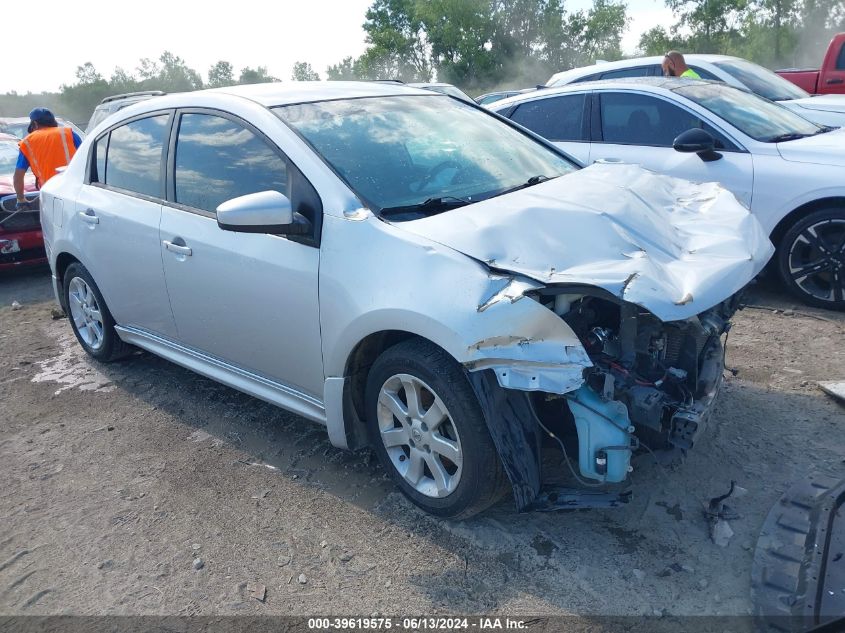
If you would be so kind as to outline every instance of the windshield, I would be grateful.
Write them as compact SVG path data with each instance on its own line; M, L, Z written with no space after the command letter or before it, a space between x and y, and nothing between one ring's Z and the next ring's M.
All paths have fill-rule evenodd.
M714 62L714 65L728 73L753 92L761 96L774 101L789 100L809 97L807 92L792 83L769 70L758 65L744 60L728 60Z
M412 206L427 212L439 212L500 194L510 189L527 186L571 172L576 166L554 151L491 115L456 100L434 95L366 98L299 104L274 108L276 115L305 138L367 205L376 211Z
M755 140L767 142L774 142L809 136L828 130L807 120L785 107L751 93L724 85L703 83L676 88L674 92L693 101L712 112Z
M0 176L12 174L15 170L18 156L18 146L17 142L11 141L0 141Z

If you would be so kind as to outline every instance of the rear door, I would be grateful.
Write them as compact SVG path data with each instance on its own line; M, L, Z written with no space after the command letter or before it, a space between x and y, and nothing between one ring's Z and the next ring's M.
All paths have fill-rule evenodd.
M76 213L70 216L71 227L82 261L92 275L117 323L124 326L135 327L169 337L175 336L175 326L165 286L159 242L159 225L165 189L164 176L164 155L173 115L170 110L136 117L111 129L96 139L89 162L89 173L77 199Z
M320 201L316 191L284 154L255 128L231 115L215 110L182 110L175 125L168 166L169 184L168 200L163 209L159 246L164 265L167 287L181 343L209 355L322 400L323 376L318 295ZM216 207L224 201L240 196L266 190L276 190L290 197L294 210L310 217L313 233L305 238L223 231L216 222Z
M588 92L568 94L532 100L519 105L509 113L509 118L552 142L582 163L587 164L590 150L587 121Z
M627 91L608 91L594 92L592 99L590 162L601 160L634 163L657 172L697 182L719 182L734 193L746 206L750 207L753 187L753 163L751 155L695 112L656 95ZM717 150L723 157L717 161L705 162L696 154L676 152L673 148L674 139L683 132L695 127L705 129L715 137Z

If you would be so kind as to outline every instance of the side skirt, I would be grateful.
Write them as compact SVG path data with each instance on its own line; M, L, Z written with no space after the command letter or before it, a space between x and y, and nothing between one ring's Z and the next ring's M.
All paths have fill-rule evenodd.
M326 414L324 406L320 400L287 386L164 338L136 328L120 326L114 326L122 340L211 379L324 425L326 424Z

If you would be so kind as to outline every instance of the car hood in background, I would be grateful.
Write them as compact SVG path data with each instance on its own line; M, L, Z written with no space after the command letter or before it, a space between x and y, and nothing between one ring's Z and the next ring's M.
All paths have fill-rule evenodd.
M797 99L790 100L789 103L800 106L804 108L832 112L840 112L845 113L845 95L820 95Z
M715 183L698 184L654 173L631 164L595 164L587 168L535 186L419 220L397 223L402 229L457 250L496 269L523 275L547 284L585 284L605 289L617 297L644 307L664 321L686 319L725 300L752 280L772 255L773 248L759 222L730 193Z
M777 148L782 157L786 160L795 162L841 166L845 166L845 129L841 129L800 139L778 143Z

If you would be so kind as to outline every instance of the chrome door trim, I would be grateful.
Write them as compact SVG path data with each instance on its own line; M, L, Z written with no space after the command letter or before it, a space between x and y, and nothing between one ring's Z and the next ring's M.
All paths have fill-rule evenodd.
M208 355L138 328L121 326L114 326L122 340L143 349L211 379L319 423L326 425L326 413L323 403L319 400L290 387Z

